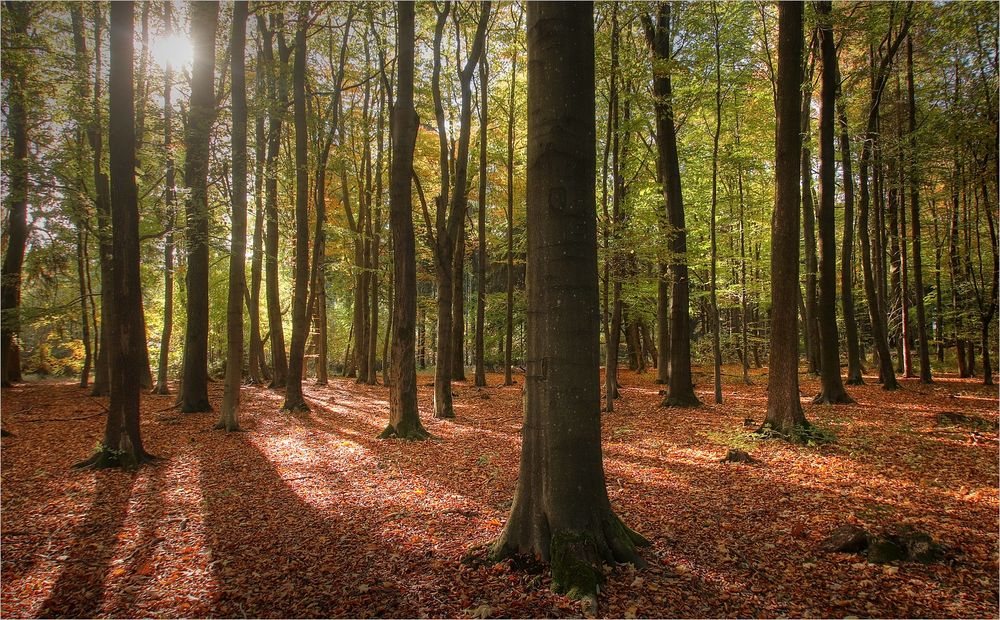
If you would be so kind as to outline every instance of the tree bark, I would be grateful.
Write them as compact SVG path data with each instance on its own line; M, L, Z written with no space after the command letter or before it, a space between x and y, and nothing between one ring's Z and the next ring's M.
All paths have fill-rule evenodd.
M233 5L232 32L230 43L232 118L231 138L232 158L232 226L229 268L229 286L227 304L227 351L224 390L220 419L214 427L231 432L241 430L239 422L240 393L242 381L244 339L243 304L246 277L245 270L247 223L247 111L245 65L246 27L248 4L246 0L236 0Z
M813 200L812 169L811 150L809 144L811 140L810 128L813 87L813 76L816 58L816 44L818 40L814 38L814 44L810 46L809 59L809 71L805 78L806 85L802 103L801 119L803 130L803 143L801 159L801 199L805 257L805 290L803 302L803 334L806 346L806 355L810 374L819 375L821 366L820 337L817 302L817 242L815 234L816 209Z
M295 177L295 234L294 279L292 306L292 333L290 342L288 371L284 403L281 410L292 412L309 410L302 392L305 344L309 328L309 316L307 312L309 281L310 277L309 242L308 177L307 148L308 141L306 119L305 87L307 31L310 7L306 5L298 5L299 12L297 17L293 58L293 99L295 139L294 147Z
M190 8L194 51L190 104L185 142L186 146L184 181L189 190L186 208L187 230L187 292L185 345L179 401L181 412L196 412L211 411L208 395L208 381L209 253L208 249L209 221L207 182L211 130L215 117L214 68L215 60L215 35L218 13L218 3L214 0L192 4Z
M172 99L173 77L172 65L168 62L164 74L163 112L164 116L164 150L166 154L166 163L164 197L167 211L166 233L164 247L164 320L161 334L158 363L157 380L153 392L162 395L169 394L168 377L169 354L173 323L174 253L174 234L173 229L176 223L175 165L172 151L173 141L173 116ZM171 3L167 2L164 6L164 19L168 35L171 31Z
M917 165L917 135L915 94L913 70L913 50L912 35L907 35L907 74L908 96L909 146L909 175L914 289L917 317L917 330L920 367L920 381L924 384L932 383L932 379L926 321L922 267L921 240L921 226L919 202L919 181Z
M836 313L836 233L835 210L836 195L835 126L835 111L839 72L831 16L832 1L824 0L816 4L820 21L819 31L822 67L820 123L820 202L818 216L818 227L820 246L819 280L820 292L818 315L820 334L820 354L821 392L812 402L827 404L846 404L855 402L845 391L840 372L839 337Z
M719 145L721 130L722 96L720 28L717 2L712 2L712 10L714 34L716 87L715 92L715 110L716 120L713 138L710 238L711 251L710 278L711 324L713 335L714 397L716 405L723 402L721 370L722 365L720 322L717 295L717 260L718 256L717 245L716 217L718 198L718 179Z
M521 553L550 561L554 590L587 601L594 612L604 562L625 562L643 565L635 546L649 543L623 525L612 509L607 493L601 455L598 286L595 193L596 139L594 107L578 105L594 93L594 45L592 3L528 3L528 68L528 186L528 355L525 392L525 423L518 484L508 522L493 549L495 559Z
M788 436L795 427L807 425L800 401L798 379L798 326L795 301L799 294L799 175L801 151L801 99L803 34L802 30L804 5L796 3L779 3L778 8L778 63L776 111L775 206L771 223L771 266L772 300L768 389L768 406L765 427Z
M844 229L841 254L841 295L847 345L848 369L846 383L850 385L863 385L862 360L855 310L853 289L854 219L854 185L846 107L841 90L838 101L838 122L841 130L839 138L841 154L844 200Z
M110 182L112 211L113 261L111 291L115 300L114 309L106 324L113 336L108 339L112 346L108 356L110 364L110 400L104 439L98 452L79 465L97 468L111 467L134 468L154 458L143 449L139 421L140 384L146 337L140 309L142 302L140 271L138 197L134 178L135 166L135 147L133 69L134 6L132 2L116 2L110 6L110 72L109 89L110 107L109 120Z
M489 73L488 56L485 49L479 65L480 105L479 181L477 231L478 243L476 316L475 339L475 386L486 387L484 351L484 342L486 291L487 242L486 233L486 218L488 147L488 81Z
M392 154L390 172L390 223L393 239L393 284L394 296L392 308L392 348L389 422L380 437L395 437L412 440L429 437L420 421L417 400L415 358L416 281L415 238L412 217L412 176L413 156L419 119L414 108L414 47L415 29L414 4L407 2L399 2L397 36L397 92L392 110L391 133Z
M512 354L513 338L513 302L514 282L513 259L513 225L514 191L513 177L514 173L514 155L515 117L514 112L517 70L517 63L519 47L515 45L511 63L511 72L508 105L507 132L507 159L506 260L506 303L504 361L504 386L513 385L512 370L513 358ZM515 29L520 30L523 11L518 10Z
M687 259L686 229L672 100L672 89L669 67L671 58L670 3L660 2L658 8L655 27L650 17L644 16L647 38L653 53L654 75L654 109L656 113L656 138L662 159L664 192L669 235L671 287L670 296L670 342L668 395L663 401L663 406L696 406L701 404L694 391L691 367L691 330L689 310L689 283Z

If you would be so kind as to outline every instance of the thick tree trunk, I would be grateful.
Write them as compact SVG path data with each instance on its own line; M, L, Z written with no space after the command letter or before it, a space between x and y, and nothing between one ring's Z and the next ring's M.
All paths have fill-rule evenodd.
M418 120L413 101L414 79L414 4L407 2L398 2L397 54L397 95L392 110L392 155L390 171L390 222L393 239L393 288L395 292L392 307L392 348L389 422L381 437L397 437L405 439L423 439L428 436L420 421L417 400L415 357L414 349L417 289L415 255L415 239L412 217L412 167Z
M768 389L768 407L765 427L787 435L795 428L807 424L800 402L798 379L798 324L796 312L796 299L799 294L799 175L801 151L801 97L803 36L802 31L804 5L796 3L780 3L778 7L778 63L776 111L775 206L771 223L771 266L772 300Z
M307 137L305 89L307 30L308 17L310 9L308 5L298 5L299 12L296 23L293 66L293 100L295 139L294 147L295 175L295 234L294 279L292 306L292 332L289 351L285 398L282 410L292 412L309 410L302 392L305 344L309 328L309 317L307 310L310 273L309 248L309 231Z
M190 106L187 126L184 180L189 192L186 208L187 232L187 292L185 345L179 401L181 412L199 412L212 410L208 399L209 263L209 218L207 181L211 130L215 117L214 68L215 62L215 38L219 4L214 0L192 4L190 8L193 33L194 58L192 72Z
M10 158L6 162L8 182L6 205L9 213L7 221L7 246L0 273L0 341L2 345L0 352L0 385L9 386L12 381L20 380L20 357L15 354L20 327L20 311L22 268L28 235L27 218L28 169L29 163L28 157L27 80L23 63L26 59L18 62L8 53L9 64L5 61L3 70L10 83L7 92L8 111L6 123L11 143ZM16 37L27 38L31 7L24 3L8 3L7 18L12 21L11 33Z
M232 211L231 218L232 226L229 268L229 286L227 304L227 351L224 390L220 419L214 427L231 432L241 430L239 422L240 392L242 386L244 337L243 304L246 277L245 270L247 223L247 112L245 68L246 26L248 6L247 0L236 0L233 5L232 32L230 44L232 116Z
M845 390L840 373L839 338L836 313L836 232L835 213L836 191L835 176L836 172L835 151L835 108L839 74L833 28L830 22L832 3L828 0L817 2L817 8L821 21L819 29L822 66L820 124L820 181L821 189L818 221L820 248L819 280L820 290L818 316L820 332L821 376L821 393L814 399L815 403L838 404L855 402Z
M525 424L518 485L507 525L493 549L494 558L523 554L550 561L554 590L587 600L595 612L603 562L643 564L634 547L647 541L624 526L611 508L606 489L601 452L597 254L595 194L595 120L593 107L579 107L578 102L594 93L593 4L589 3L528 3L529 94L528 189L528 356L525 393ZM560 140L550 142L546 137L559 130Z
M139 406L143 351L146 339L140 311L142 300L140 272L138 196L134 178L135 164L135 144L133 82L133 56L134 6L132 2L118 2L111 5L110 79L109 83L110 111L109 151L110 156L113 251L113 280L110 284L115 303L106 328L112 333L109 355L111 384L108 417L101 449L79 466L133 468L153 458L143 448L139 423Z

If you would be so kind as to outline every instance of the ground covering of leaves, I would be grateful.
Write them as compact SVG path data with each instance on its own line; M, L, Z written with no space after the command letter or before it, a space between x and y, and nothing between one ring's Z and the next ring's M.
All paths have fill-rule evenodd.
M2 391L3 426L16 435L2 440L2 595L0 611L4 617L69 616L192 617L397 616L580 616L580 606L550 592L548 573L532 562L471 567L459 561L470 547L497 539L507 515L517 477L522 386L498 387L502 377L491 375L486 390L456 383L456 421L432 420L430 376L419 376L423 422L437 440L414 443L374 439L387 418L387 389L340 379L307 390L311 414L279 414L282 394L253 386L243 389L243 434L210 431L217 415L168 412L172 396L143 396L143 430L146 448L164 459L133 474L115 471L79 472L69 466L89 455L103 428L103 401L68 383L27 383ZM849 388L858 405L833 407L808 404L819 383L803 378L803 399L809 419L836 435L835 443L811 448L751 440L748 431L764 418L766 376L756 374L753 385L727 384L725 405L665 410L651 376L623 372L623 397L603 422L606 475L611 502L624 521L651 539L644 571L620 567L609 572L598 614L611 617L860 616L893 617L998 617L998 493L997 392L974 381L941 376L932 387L905 380L902 392L884 393L875 385ZM930 533L949 550L946 561L933 564L869 565L862 556L821 551L821 539L844 522L875 530L906 523ZM749 450L757 464L720 464L729 447ZM944 424L941 413L972 415L975 424ZM701 377L698 394L710 403L711 383ZM212 384L213 405L221 401L221 384Z

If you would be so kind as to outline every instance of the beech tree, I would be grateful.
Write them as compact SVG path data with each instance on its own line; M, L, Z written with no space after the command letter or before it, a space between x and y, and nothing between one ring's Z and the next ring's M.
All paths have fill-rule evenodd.
M191 92L185 141L186 150L184 172L184 181L189 191L186 206L187 291L185 340L182 377L178 402L181 412L202 412L212 410L208 397L209 266L209 221L207 177L208 173L210 132L216 116L214 84L215 40L218 11L218 2L210 0L190 5L194 54L191 83Z
M798 378L798 323L796 310L799 293L799 175L801 148L800 130L803 33L803 3L782 2L778 6L778 53L776 109L775 202L771 225L771 277L772 287L771 342L768 381L768 402L765 426L786 435L806 423L800 400Z
M134 4L129 1L112 3L110 9L110 74L109 89L110 103L109 120L110 180L112 215L113 263L111 289L115 300L114 311L105 318L111 349L108 353L111 380L110 400L104 436L97 453L77 466L98 468L113 467L133 468L154 458L144 450L139 426L139 399L145 351L145 330L142 319L142 295L140 275L138 196L135 181L135 124L133 73Z
M492 552L496 559L519 553L550 561L554 588L574 598L588 599L595 611L603 561L643 564L635 549L648 541L625 526L612 510L606 489L601 450L600 415L600 366L595 194L596 170L596 131L594 106L579 106L579 101L594 90L594 27L592 2L527 4L528 51L528 149L527 158L528 262L528 345L523 438L518 483L508 521Z
M393 286L392 348L389 423L380 438L425 439L428 435L420 421L417 400L415 354L416 294L417 290L415 248L415 239L412 217L412 176L413 154L419 121L413 103L415 18L413 3L403 1L398 3L397 42L397 90L392 112L392 162L390 172L390 217L393 240L394 273Z

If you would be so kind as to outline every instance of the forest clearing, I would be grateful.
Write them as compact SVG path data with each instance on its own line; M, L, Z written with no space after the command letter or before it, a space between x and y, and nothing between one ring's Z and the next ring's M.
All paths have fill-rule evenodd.
M244 434L212 433L207 415L162 412L168 397L143 396L143 431L149 450L164 459L134 475L70 470L73 460L90 448L102 419L53 421L101 412L99 400L66 383L25 384L5 393L3 425L17 435L3 440L3 604L7 617L63 616L274 617L562 617L582 615L579 604L551 593L549 577L537 566L466 566L460 560L472 547L496 539L510 506L517 474L523 385L502 387L503 376L490 374L485 389L456 383L456 420L426 422L434 441L405 443L375 440L387 409L387 389L335 378L328 387L306 386L311 413L279 414L280 394L260 388L245 389ZM598 615L609 617L995 617L997 613L997 404L995 391L956 377L943 377L932 387L910 380L888 398L876 385L857 390L858 405L837 408L806 404L808 417L835 434L837 442L811 448L751 439L744 420L760 416L766 399L761 375L752 386L734 385L728 403L662 413L651 377L624 372L620 406L602 418L608 492L617 512L651 541L645 569L616 568L608 574ZM932 534L946 548L947 562L873 564L857 554L824 552L822 541L845 522L874 531L905 523ZM748 450L757 464L719 463L731 446ZM977 423L943 424L940 415L960 410ZM421 410L430 408L430 376L420 375ZM221 399L221 384L211 384L214 403ZM804 380L803 391L819 389L816 380Z

